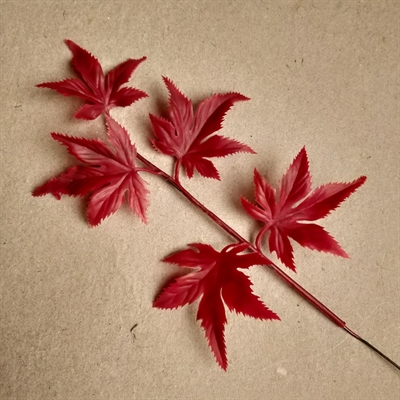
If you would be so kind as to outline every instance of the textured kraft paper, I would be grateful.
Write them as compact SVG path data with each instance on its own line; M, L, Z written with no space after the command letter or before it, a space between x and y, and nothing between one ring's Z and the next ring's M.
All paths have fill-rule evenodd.
M168 76L195 103L215 92L239 91L252 100L237 104L227 115L222 133L252 146L258 155L240 154L215 161L221 173L221 182L205 179L182 180L190 191L241 234L253 239L258 227L241 209L239 196L252 197L252 172L255 166L275 185L302 146L307 147L314 186L333 181L350 181L365 173L368 182L322 223L350 254L349 260L295 246L298 274L288 273L347 322L349 326L396 361L400 362L399 200L399 2L395 1L34 1L1 1L1 152L0 399L135 399L298 400L331 399L396 400L400 392L400 372L325 318L269 271L257 266L250 270L255 292L283 321L263 322L227 312L226 340L229 365L224 373L215 362L196 318L197 304L174 311L152 309L152 302L160 289L178 270L159 260L191 242L206 242L221 250L231 239L166 183L152 175L147 178L151 192L147 227L125 207L93 230L85 222L85 201L75 198L31 197L31 190L74 163L63 147L49 137L53 131L76 136L105 137L101 119L89 122L72 118L81 102L33 85L74 76L69 63L71 55L63 40L68 37L95 55L106 71L128 58L148 57L131 78L130 85L146 91L150 97L124 109L112 110L112 115L127 128L141 153L166 171L171 171L171 160L151 149L148 112L157 113L168 97L160 76Z

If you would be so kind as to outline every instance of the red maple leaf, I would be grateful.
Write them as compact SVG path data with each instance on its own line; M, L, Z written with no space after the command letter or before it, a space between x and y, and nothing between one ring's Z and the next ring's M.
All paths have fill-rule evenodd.
M131 142L127 131L107 115L107 130L109 141L113 149L100 140L90 140L83 138L77 138L55 133L50 134L53 138L67 147L69 153L84 164L73 166L57 177L53 178L34 190L33 196L41 196L47 194L52 194L59 200L62 194L74 196L83 196L91 192L88 207L88 221L91 226L97 225L104 219L117 211L124 201L126 192L128 192L127 200L129 207L146 223L146 210L148 206L148 191L144 181L139 175L139 171L147 171L147 168L140 168L135 165L136 155L136 148Z
M127 87L121 88L123 84L127 83L133 73L140 63L144 61L146 57L136 60L130 59L120 64L105 75L98 60L87 51L80 47L71 40L66 40L65 42L73 54L72 65L81 78L72 78L57 82L48 82L37 85L37 87L53 89L65 96L76 96L87 102L76 112L75 117L90 120L95 119L104 112L107 113L114 107L125 107L142 98L147 97L146 93L137 89Z
M261 248L261 241L265 234L270 230L269 243L269 248L271 252L275 251L278 257L286 266L295 271L295 266L292 246L289 240L291 238L298 242L301 246L320 251L327 252L343 257L348 258L347 254L336 241L333 237L317 224L306 222L318 220L326 216L335 209L359 187L366 181L366 177L362 176L349 183L331 183L323 185L311 192L311 177L309 171L309 166L305 148L303 148L296 157L286 173L280 181L277 201L275 189L259 173L255 168L254 173L255 194L257 205L252 204L242 197L241 202L247 213L254 218L265 223L265 225L257 236L257 248Z
M222 123L225 115L235 102L249 100L248 98L238 93L216 94L206 99L200 103L194 116L192 102L184 96L168 78L162 77L170 93L169 104L169 116L171 121L150 114L150 119L152 124L155 137L152 142L156 149L165 154L176 157L178 165L184 165L188 178L192 177L195 169L204 177L219 179L219 173L212 162L207 158L222 157L240 152L256 153L250 147L235 140L218 135L212 135L222 128Z
M226 349L224 335L224 325L227 323L224 304L232 311L263 320L280 319L277 315L266 307L258 297L254 295L251 289L252 284L248 276L241 272L238 268L246 269L253 265L260 265L265 264L265 259L258 254L237 254L249 248L247 244L241 244L229 245L219 252L207 244L196 243L188 245L193 249L187 249L167 257L162 261L197 270L177 278L165 288L154 303L155 307L163 309L172 309L192 303L202 296L198 307L197 320L201 320L201 325L205 331L205 335L219 365L226 371L227 365Z

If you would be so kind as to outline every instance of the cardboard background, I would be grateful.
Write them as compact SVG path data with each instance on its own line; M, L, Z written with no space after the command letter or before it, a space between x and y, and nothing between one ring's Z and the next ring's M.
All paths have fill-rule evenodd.
M352 257L348 260L295 247L298 274L294 278L345 320L349 326L399 363L400 359L399 226L399 2L393 1L55 1L1 1L1 179L0 398L9 399L330 399L396 399L400 389L399 372L323 317L270 272L258 267L251 270L255 291L281 318L282 322L262 322L228 313L226 336L229 364L227 374L219 369L195 320L196 306L168 312L151 308L155 295L176 269L158 261L191 242L208 242L221 249L230 239L165 183L150 175L151 202L147 227L125 208L93 230L85 222L83 201L72 198L32 198L30 191L74 162L49 135L52 130L76 136L105 137L101 119L89 123L71 118L81 101L34 88L37 83L74 76L69 66L70 54L62 39L70 38L97 56L106 71L128 58L148 57L129 83L151 96L128 108L113 111L113 116L128 129L140 152L168 172L172 164L166 156L156 154L149 144L150 133L147 112L156 112L167 97L160 75L169 76L195 103L214 92L239 91L253 100L238 104L228 114L222 132L252 146L258 155L241 154L217 161L223 181L216 182L199 178L185 182L186 188L242 234L250 238L257 226L242 212L238 195L252 196L252 168L257 167L275 184L302 146L306 144L315 186L326 182L351 180L365 173L369 181L323 223ZM135 323L135 337L129 332Z

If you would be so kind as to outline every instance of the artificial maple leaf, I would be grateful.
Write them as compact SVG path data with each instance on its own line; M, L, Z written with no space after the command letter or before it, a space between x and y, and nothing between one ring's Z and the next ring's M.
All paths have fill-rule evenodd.
M254 295L251 289L252 284L248 276L247 276L237 268L247 269L251 266L265 264L265 259L257 253L245 254L237 254L249 248L247 244L238 244L226 246L220 253L208 244L195 243L190 245L191 249L184 250L167 257L162 261L197 270L176 279L165 288L154 303L155 307L163 309L172 309L192 303L202 296L198 307L197 320L201 320L201 325L204 329L206 337L219 365L226 371L227 365L226 349L224 335L224 325L227 323L224 304L232 311L263 320L280 319L277 315L266 307L258 297Z
M98 60L88 52L70 40L66 40L65 42L73 54L72 65L81 78L72 78L57 82L48 82L37 85L37 87L53 89L65 96L76 96L87 102L76 112L75 117L90 120L95 119L104 112L107 113L114 107L125 107L142 98L147 97L146 93L137 89L127 87L121 88L122 85L128 82L132 74L140 63L144 61L146 57L136 60L130 59L120 64L105 75Z
M335 209L359 187L365 182L366 177L362 176L349 183L331 183L323 185L311 192L311 179L308 160L304 146L280 181L278 199L274 188L262 177L255 168L254 173L255 194L257 205L254 205L241 196L242 204L247 213L254 218L265 223L265 225L257 236L257 247L260 248L263 236L270 230L269 243L269 248L271 252L275 251L278 257L286 266L295 271L295 266L292 246L289 240L291 238L298 242L301 246L320 251L327 252L343 257L348 258L347 254L332 236L319 225L312 223L301 223L305 221L313 221L323 218Z
M169 120L149 114L155 137L152 142L156 149L167 155L174 156L179 164L184 165L188 178L192 177L195 169L204 177L219 179L219 173L212 162L207 158L222 157L240 152L256 153L250 147L235 140L222 136L213 134L222 128L222 123L225 115L235 102L249 100L248 98L238 93L216 94L206 99L200 103L194 115L192 102L184 96L168 78L162 77L170 93L169 104Z
M34 190L33 196L41 196L47 194L52 194L59 200L62 194L74 196L83 196L92 192L88 206L88 221L91 226L97 225L104 219L117 211L124 201L126 192L128 192L128 206L146 223L146 210L148 206L148 191L144 182L137 172L146 170L146 168L140 168L135 165L136 155L136 148L131 142L127 131L114 120L107 115L107 130L109 141L113 148L107 145L101 140L90 140L83 138L77 138L55 133L50 134L53 138L67 147L69 153L84 164L73 166L57 177L53 178Z

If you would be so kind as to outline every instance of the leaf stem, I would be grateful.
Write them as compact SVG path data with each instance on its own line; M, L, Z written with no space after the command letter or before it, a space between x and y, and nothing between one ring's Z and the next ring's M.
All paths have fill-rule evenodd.
M134 169L138 172L145 172L155 175L159 175L159 172L154 170L155 169L147 168L139 168L141 167Z
M175 181L179 183L180 182L179 178L179 174L181 163L181 159L179 159L175 161L174 170L174 177Z
M258 249L260 253L261 251L261 242L264 235L271 227L271 225L270 224L266 224L260 231L257 235L255 242L257 250Z
M174 178L160 169L138 153L137 158L149 168L154 170L158 175L162 177L175 188L193 204L203 212L232 237L241 243L246 243L250 250L264 258L266 265L274 272L295 291L335 324L339 327L343 329L352 336L366 345L390 363L396 368L400 370L400 366L368 342L347 327L345 322L341 319L332 311L283 271L263 254L261 250L244 238L214 213L205 206L183 187L177 178L179 178L179 173L180 161L176 162L174 170Z

